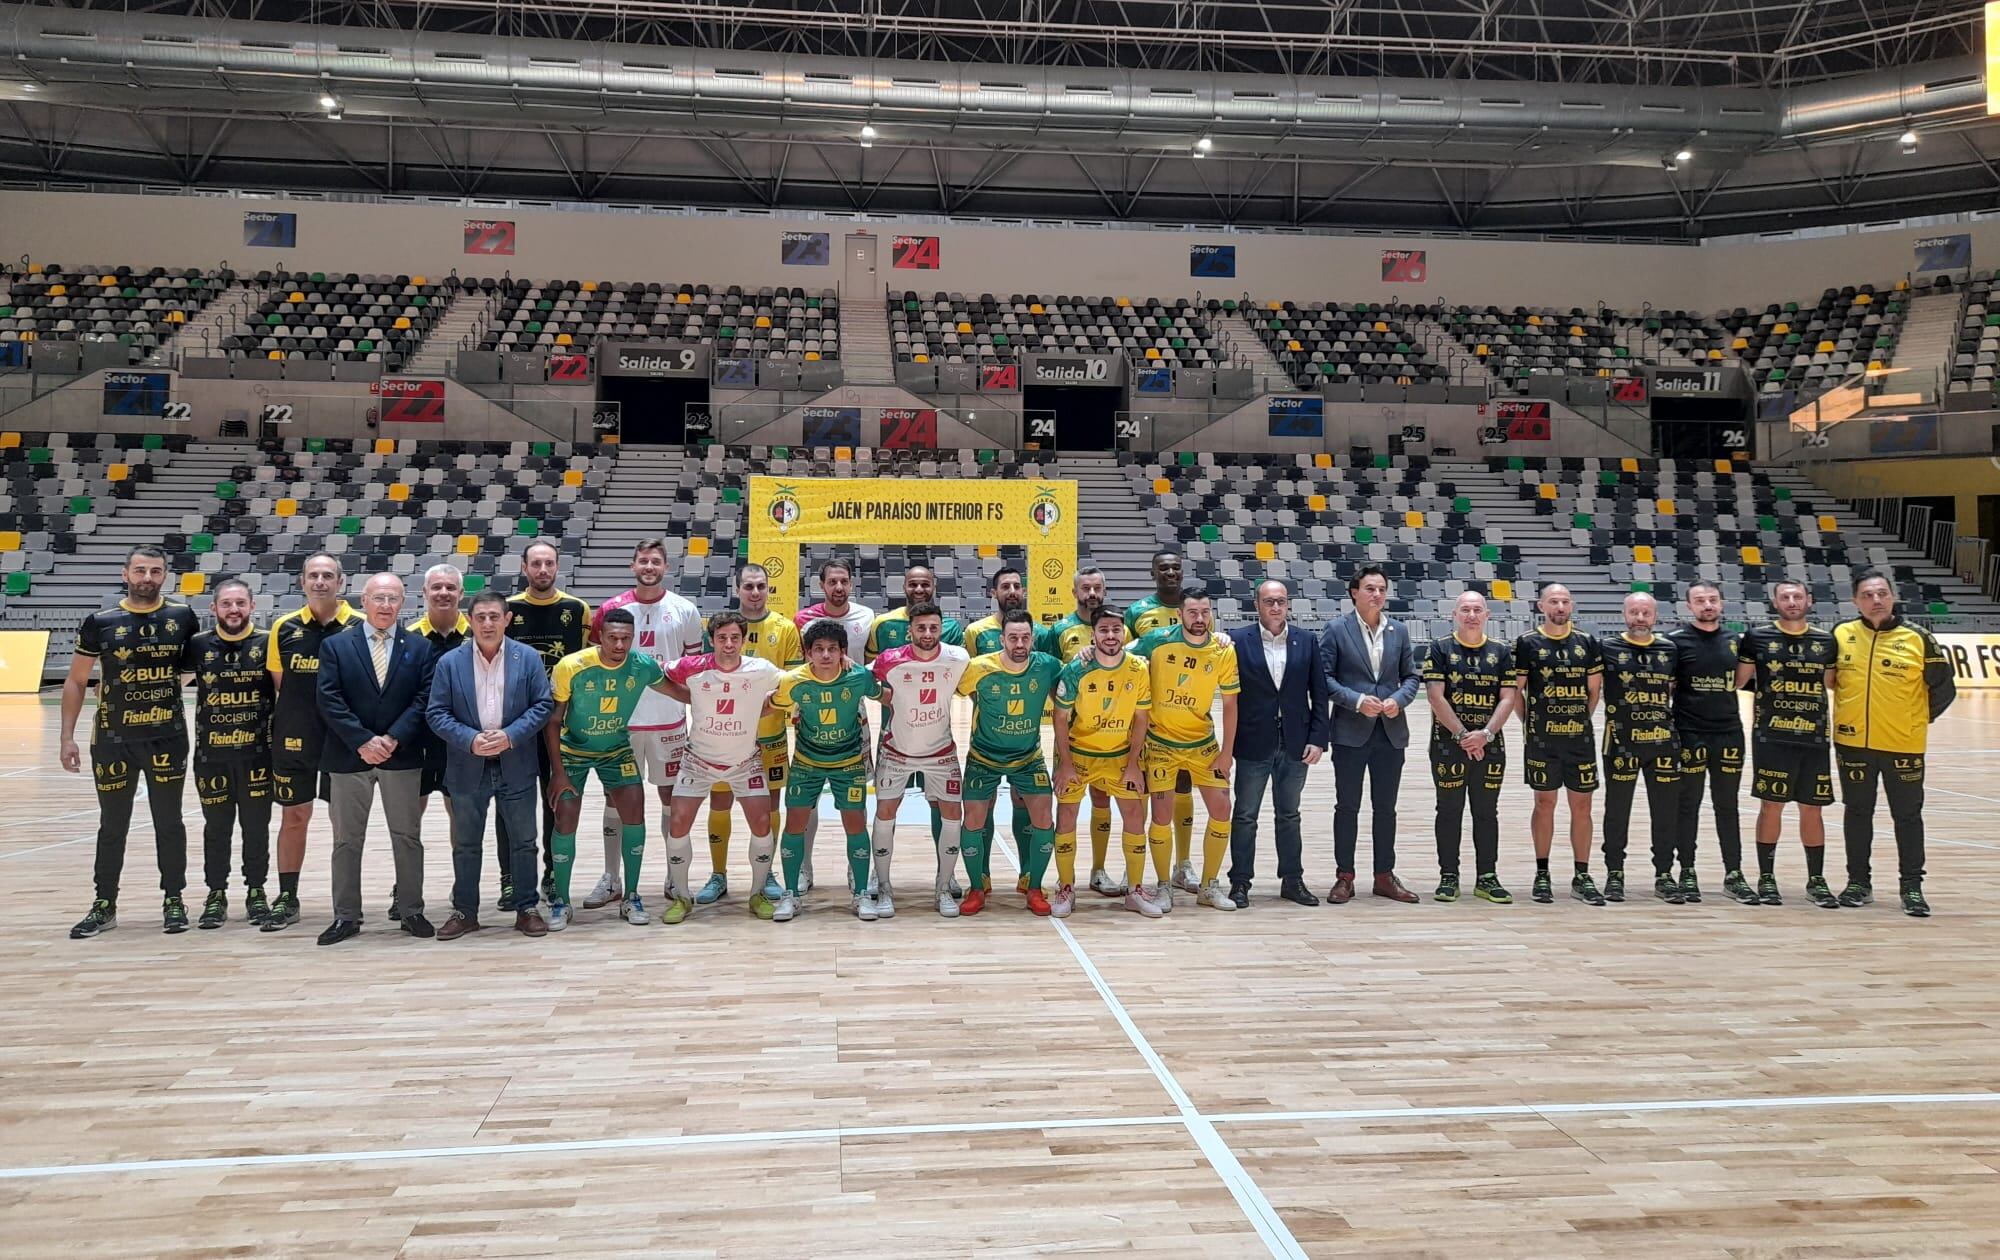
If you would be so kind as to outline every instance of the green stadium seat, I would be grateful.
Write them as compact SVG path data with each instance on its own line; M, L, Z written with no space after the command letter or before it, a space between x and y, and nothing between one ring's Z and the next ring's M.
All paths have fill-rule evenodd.
M1376 538L1376 532L1373 526L1357 526L1354 531L1354 542L1361 544L1372 544Z
M197 533L190 538L189 545L190 551L196 554L208 554L216 549L216 540L214 535L210 533Z
M1501 557L1500 548L1498 544L1480 544L1478 551L1478 557L1481 562L1490 563L1498 563Z
M28 595L32 590L33 575L25 570L5 574L4 594L11 597Z
M1592 514L1583 512L1577 512L1572 515L1572 528L1586 530L1592 529L1594 525L1594 518Z
M53 458L51 449L47 447L32 447L28 453L28 461L31 465L51 463Z
M1220 528L1212 524L1202 524L1199 528L1199 536L1201 541L1205 543L1214 543L1220 540Z
M531 455L537 458L549 458L553 452L553 444L544 440L531 443Z
M740 487L732 485L723 487L721 495L721 501L726 504L736 505L742 503L742 492Z
M79 495L69 498L66 506L68 514L73 516L89 514L93 510L94 504L91 496Z
M357 536L361 532L362 524L361 518L353 516L344 516L336 523L336 532L346 536Z
M241 491L238 483L232 480L225 480L217 483L215 490L216 496L220 499L227 501L236 499Z
M1460 495L1453 500L1452 511L1460 513L1466 513L1472 511L1472 502L1469 496Z
M526 538L533 538L540 534L542 523L539 518L529 517L523 517L517 523L515 531L516 536Z
M160 450L164 448L164 435L153 433L149 433L143 436L142 448L149 451Z

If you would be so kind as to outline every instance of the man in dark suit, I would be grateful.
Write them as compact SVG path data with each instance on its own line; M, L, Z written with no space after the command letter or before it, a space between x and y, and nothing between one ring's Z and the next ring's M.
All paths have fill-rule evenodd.
M471 639L444 654L435 667L427 708L428 725L447 749L442 782L452 802L453 911L438 933L439 940L451 940L477 930L483 839L489 807L497 800L509 845L503 881L514 890L515 930L538 937L550 930L537 908L535 821L539 777L538 736L553 709L553 693L538 650L505 636L510 614L506 597L488 589L473 597L469 615Z
M1300 801L1309 766L1318 762L1330 737L1327 682L1315 637L1289 624L1290 594L1284 582L1268 579L1256 588L1257 623L1230 632L1237 656L1240 691L1235 749L1237 776L1232 822L1230 898L1240 908L1247 908L1254 871L1258 820L1267 787L1272 791L1281 898L1310 907L1320 903L1303 879Z
M1327 900L1340 905L1352 899L1361 793L1366 778L1371 797L1375 895L1408 904L1419 900L1394 874L1396 804L1408 740L1407 709L1422 685L1409 630L1384 615L1388 592L1387 576L1379 566L1370 565L1357 572L1348 583L1354 611L1324 628L1319 647L1331 694L1336 794L1335 831L1337 878Z
M361 863L368 820L378 787L392 843L402 930L422 939L436 935L423 913L422 778L425 713L434 665L431 643L397 623L405 598L403 582L393 574L377 573L364 586L363 620L326 640L321 651L317 698L328 732L319 767L331 777L330 807L333 832L332 883L335 920L318 938L320 945L332 945L358 934L361 915Z

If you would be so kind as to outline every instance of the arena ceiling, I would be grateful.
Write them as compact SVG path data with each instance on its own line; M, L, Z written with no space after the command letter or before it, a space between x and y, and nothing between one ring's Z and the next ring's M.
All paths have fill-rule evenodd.
M0 7L0 179L20 183L242 188L1171 223L1687 238L1993 207L2000 198L2000 131L1985 119L1980 3L1884 0L1178 0L525 0L306 0L82 0Z

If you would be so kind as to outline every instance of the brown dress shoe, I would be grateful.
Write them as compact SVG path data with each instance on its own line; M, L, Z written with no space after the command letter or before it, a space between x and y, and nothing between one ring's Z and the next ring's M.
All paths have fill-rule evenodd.
M1376 874L1373 890L1373 895L1408 904L1415 904L1419 902L1418 895L1410 891L1394 874Z
M540 937L548 934L547 924L539 912L530 910L517 913L514 926L515 930L531 937Z
M1326 899L1331 904L1344 904L1350 901L1355 894L1353 874L1339 874Z
M443 941L451 941L482 928L477 920L467 916L461 912L454 911L443 925L436 929L436 939Z

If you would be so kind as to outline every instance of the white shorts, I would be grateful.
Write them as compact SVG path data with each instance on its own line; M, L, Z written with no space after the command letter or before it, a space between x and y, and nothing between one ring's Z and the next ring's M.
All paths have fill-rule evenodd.
M674 797L691 797L706 800L715 787L727 787L735 794L742 797L761 797L769 792L769 781L761 751L728 770L717 768L691 755L681 757L673 791Z
M684 725L676 728L632 730L628 733L634 756L646 781L654 786L665 787L677 783L687 742L687 733Z
M962 768L953 749L922 758L906 758L884 748L874 768L874 780L878 801L899 801L905 794L914 776L922 774L924 780L923 795L930 803L959 803L961 799Z

